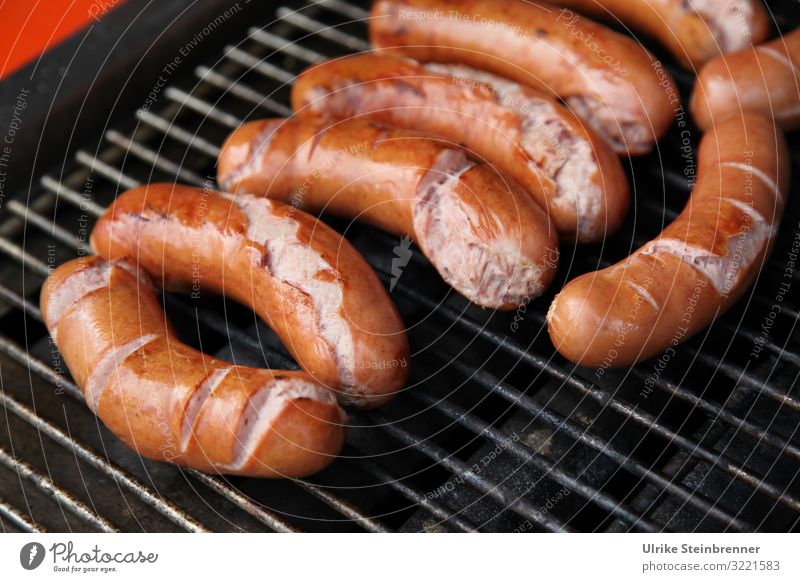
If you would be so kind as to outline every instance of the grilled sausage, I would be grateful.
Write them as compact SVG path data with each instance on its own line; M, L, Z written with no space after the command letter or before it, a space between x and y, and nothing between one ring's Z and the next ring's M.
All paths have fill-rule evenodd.
M543 210L524 192L501 178L487 166L469 160L463 150L402 130L382 128L356 119L332 124L320 119L259 120L239 127L226 140L218 163L218 181L227 191L263 195L316 212L327 210L343 216L362 219L400 236L411 236L450 285L476 304L491 308L514 309L527 298L539 296L551 281L557 265L558 249L555 232Z
M721 53L729 53L743 50L766 40L770 32L769 16L760 0L556 0L555 4L598 18L612 18L643 32L663 44L684 67L695 69Z
M465 67L423 67L412 60L387 54L366 54L327 62L307 70L298 79L293 89L292 104L299 116L323 116L341 118L363 116L378 122L410 130L432 133L466 147L475 157L486 160L522 185L550 215L560 236L569 241L596 242L618 229L625 217L629 200L628 185L619 160L608 145L558 102L542 93L503 79Z
M707 129L729 117L742 115L742 111L754 111L773 118L779 126L786 130L797 129L800 125L800 28L791 33L760 46L732 54L717 57L703 67L697 79L691 100L691 110L697 124L703 129Z
M718 125L702 138L699 153L698 178L687 207L658 237L646 244L625 260L600 271L583 275L568 283L553 301L547 317L549 333L557 349L572 362L601 369L626 366L670 349L709 325L744 293L769 255L783 210L789 179L789 159L785 139L770 120L755 114L745 114Z
M671 124L676 107L677 93L673 81L660 67L658 61L635 41L574 13L542 2L533 3L516 0L377 0L373 6L370 21L370 38L374 46L400 53L424 62L463 63L551 93L563 99L621 154L636 155L646 153Z
M111 263L95 256L70 261L54 271L44 285L41 301L44 320L73 377L83 391L88 406L114 434L146 458L178 464L204 471L260 477L302 477L322 469L334 459L344 444L346 416L337 404L335 394L302 372L247 368L209 357L180 342L161 308L149 277L130 262Z
M260 197L243 194L233 196L171 184L155 184L134 189L120 196L98 221L92 233L91 244L96 253L109 260L130 258L169 290L206 289L226 295L252 308L277 334L302 368L324 385L340 392L340 402L369 408L386 402L404 385L408 371L408 343L400 317L378 278L360 254L335 231L296 208Z

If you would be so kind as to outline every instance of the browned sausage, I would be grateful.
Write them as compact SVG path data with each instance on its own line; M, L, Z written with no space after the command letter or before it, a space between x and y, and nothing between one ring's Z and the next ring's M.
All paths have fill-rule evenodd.
M550 215L558 232L564 239L582 242L596 242L618 229L625 217L629 200L628 184L620 162L605 142L553 98L506 80L464 67L422 66L412 60L387 54L366 54L330 61L309 69L299 77L293 89L292 102L297 115L344 118L363 116L378 122L410 130L435 134L467 148L474 157L488 161L521 184Z
M386 291L362 256L335 231L296 208L260 197L243 194L233 196L171 184L155 184L134 189L120 196L99 220L92 233L91 244L96 253L110 260L130 258L167 289L209 290L226 295L252 308L277 334L302 368L323 384L340 392L341 402L370 408L388 401L407 379L409 347L402 322Z
M470 161L462 149L402 130L384 128L358 120L330 123L318 118L258 121L242 125L227 138L218 163L218 181L225 190L263 195L316 212L327 210L346 217L362 219L400 236L412 236L446 281L471 301L488 308L513 309L527 299L541 295L552 279L559 259L556 234L543 210L526 193L497 175L489 166Z
M702 139L699 152L698 179L687 207L659 236L642 247L625 260L601 271L585 274L568 283L552 304L547 317L550 336L559 352L573 362L602 369L625 366L675 347L692 335L708 326L746 291L770 253L783 209L788 186L790 163L785 139L770 120L755 114L747 114L718 125Z
M518 0L377 0L373 6L370 22L370 37L374 46L395 51L424 62L463 63L551 93L562 98L612 144L618 153L633 155L647 153L672 122L678 99L674 84L655 58L634 40L564 9L541 2L526 2Z
M148 277L129 262L110 263L96 256L73 260L56 269L44 284L41 300L42 312L47 326L77 384L82 388L88 406L114 434L146 458L170 462L204 471L263 477L302 477L318 471L330 463L340 451L344 441L346 416L336 403L335 393L318 384L307 373L249 368L212 358L187 346L177 338L160 305Z
M619 21L645 33L665 46L684 67L695 69L721 53L729 53L746 49L767 39L770 32L769 16L760 0L555 0L553 4L573 9L593 17Z
M790 33L763 45L733 54L720 56L708 63L701 71L696 82L691 101L691 108L695 121L701 128L706 129L730 117L742 115L742 111L754 111L773 118L779 126L786 130L792 130L800 127L800 28Z

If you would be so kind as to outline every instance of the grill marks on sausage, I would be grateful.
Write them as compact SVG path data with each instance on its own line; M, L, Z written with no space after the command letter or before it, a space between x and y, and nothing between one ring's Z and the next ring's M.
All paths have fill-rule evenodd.
M355 346L350 328L343 315L344 288L336 268L321 253L300 239L300 223L289 216L276 216L273 211L273 203L268 199L239 194L235 196L224 195L244 213L248 220L247 237L263 247L261 262L272 276L307 296L316 310L317 332L333 354L340 380L346 388L355 385Z

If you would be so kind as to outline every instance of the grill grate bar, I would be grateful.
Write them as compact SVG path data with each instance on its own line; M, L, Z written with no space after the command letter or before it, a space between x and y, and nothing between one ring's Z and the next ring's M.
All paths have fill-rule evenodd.
M320 0L317 4L321 5L344 16L351 18L354 20L362 20L369 17L369 11L368 11L344 1L340 0Z
M452 473L463 479L479 491L494 499L508 510L513 511L531 522L537 523L550 532L572 531L570 527L550 515L544 514L531 503L502 484L493 482L482 476L467 464L455 457L455 453L451 453L427 440L419 438L407 430L400 427L382 413L377 411L371 411L370 419L361 414L356 414L362 423L366 425L377 423L400 442L421 453L445 467Z
M115 526L81 501L75 498L68 492L60 488L48 477L40 473L24 462L9 455L4 449L0 447L0 463L17 474L20 478L24 478L31 482L41 491L55 499L61 509L66 508L69 512L105 532L110 533L120 531Z
M263 505L254 502L235 488L227 484L222 478L204 473L191 469L183 469L189 474L228 501L246 512L275 531L281 533L296 533L300 531L282 518L275 512L265 509Z
M226 57L241 65L254 70L265 76L273 79L283 84L291 84L296 77L283 69L256 57L245 51L233 46L228 46L224 48Z
M173 175L182 181L202 187L207 184L207 180L195 173L187 169L181 165L169 160L123 135L115 130L109 130L106 134L106 139L111 143L131 153L142 160L148 162L157 168L165 172Z
M103 207L90 199L71 189L64 187L60 181L54 179L48 175L44 175L40 181L41 185L52 193L56 195L56 198L63 198L76 207L89 212L95 216L100 216L104 211Z
M213 106L209 106L206 102L175 87L168 87L165 93L167 97L173 101L190 109L231 129L238 127L239 123L238 119L232 115L223 112Z
M282 20L308 32L316 34L323 38L339 44L348 49L355 52L368 52L372 50L371 44L361 39L348 34L333 26L328 26L301 13L290 9L286 7L279 7L276 12L277 16Z
M367 461L362 458L357 465L369 473L383 484L391 487L412 502L420 506L431 514L463 532L474 532L478 531L475 525L445 508L440 504L429 499L415 487L404 483L387 469L377 463ZM352 457L363 457L363 454L351 445L346 445L344 453Z
M224 75L204 66L200 66L195 69L196 76L202 81L207 82L221 89L267 110L284 117L292 115L291 109L267 97L248 86L233 80Z
M580 477L573 477L557 467L555 463L538 454L538 450L526 445L521 445L508 439L506 434L463 408L443 399L439 399L431 395L417 391L410 393L411 397L444 414L452 420L466 427L477 436L485 435L488 440L497 445L503 446L523 463L535 466L544 473L544 477L548 476L560 484L575 491L587 499L587 504L593 501L614 516L630 523L632 527L638 527L647 532L655 532L661 530L658 526L644 516L615 500L593 486L581 482ZM538 485L538 481L531 485L532 490Z
M17 526L22 530L29 533L45 533L46 529L36 524L14 507L6 502L1 496L0 498L0 515L4 518Z
M293 482L301 488L316 497L341 514L349 519L358 523L366 530L375 533L390 533L393 531L376 518L367 516L350 503L337 497L326 490L321 486L314 484L302 479L292 479Z
M76 241L75 236L59 225L54 221L49 221L43 216L32 210L27 206L15 200L10 200L7 205L8 210L13 214L34 225L43 231L47 232L57 240L65 244L73 245L77 244L77 250L82 254L87 254L91 252L89 245L82 241Z
M220 153L220 148L212 144L196 134L189 132L178 126L147 110L140 109L135 113L138 120L158 130L182 143L190 146L216 160Z
M250 38L262 44L267 47L286 54L295 58L311 63L315 63L323 61L326 57L319 53L296 43L262 29L258 28L251 28L249 31Z

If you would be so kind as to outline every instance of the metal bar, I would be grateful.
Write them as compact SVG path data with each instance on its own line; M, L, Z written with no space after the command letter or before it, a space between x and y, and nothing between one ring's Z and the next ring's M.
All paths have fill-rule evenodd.
M298 59L311 63L318 63L327 59L324 55L281 37L259 28L251 28L248 32L252 39L276 51L281 52Z
M64 507L74 515L96 527L104 532L116 532L120 531L115 526L68 492L60 488L48 477L40 473L24 462L9 455L4 449L0 448L0 463L21 477L30 481L42 492L54 498L58 505Z
M166 173L175 175L177 179L202 187L207 184L208 181L194 172L168 159L156 152L125 136L114 130L109 130L106 134L106 139L113 144L124 149L138 158L149 163L154 167L160 169ZM137 186L142 184L137 183Z
M406 484L380 464L360 459L356 462L354 458L350 460L379 480L382 484L390 486L413 503L420 506L429 513L463 532L477 532L477 527L467 520L450 511L440 504L428 499L424 494L414 487ZM351 445L347 445L345 451L351 457L364 455Z
M343 32L337 28L323 23L308 17L303 14L285 7L279 7L276 12L277 16L284 21L309 32L317 34L321 37L339 44L350 50L357 52L364 52L371 51L372 47L369 43L359 38Z
M61 182L53 178L48 175L44 175L40 181L41 185L58 197L64 198L73 205L92 214L98 218L105 210L102 206L73 190L63 186Z
M363 20L369 18L369 11L368 11L344 1L340 0L319 0L318 4L323 6L331 10L354 20Z
M203 153L212 158L216 159L220 153L220 148L194 133L189 132L172 122L166 120L161 117L146 110L138 109L136 115L138 120L158 130L180 142L185 144Z
M264 506L253 501L233 487L226 484L221 478L203 473L193 469L187 469L186 472L234 505L245 511L278 533L296 533L300 531L282 518L275 512L268 510Z
M262 93L242 83L233 80L222 74L216 72L205 66L200 66L195 69L195 73L200 79L253 104L268 110L283 117L289 117L292 113L291 109L267 97L264 97Z
M194 111L227 127L232 128L238 127L241 123L239 119L227 113L223 113L213 106L209 106L206 102L192 95L174 87L168 87L165 92L166 97L173 101Z
M375 533L390 533L392 530L376 519L365 515L348 502L337 497L317 485L301 479L291 479L296 485L310 493L341 514L358 523L366 530Z
M296 76L289 73L283 69L254 56L247 52L231 45L225 47L225 56L235 62L243 66L256 71L265 76L273 79L283 84L290 84L294 82Z
M80 253L85 254L91 253L91 249L88 244L80 240L76 241L74 234L69 232L54 221L49 221L41 215L31 210L26 206L15 200L11 200L6 204L9 211L48 233L60 242L73 245L77 243L77 249Z
M36 524L30 519L0 497L0 515L24 531L30 533L45 533L46 529Z

